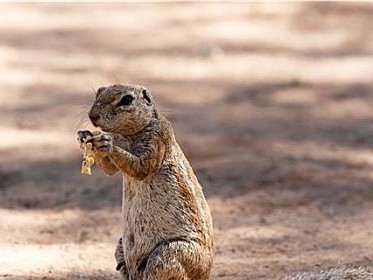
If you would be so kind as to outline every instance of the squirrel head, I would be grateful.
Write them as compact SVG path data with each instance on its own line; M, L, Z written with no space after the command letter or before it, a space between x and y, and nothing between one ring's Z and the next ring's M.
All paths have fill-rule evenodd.
M115 133L119 133L123 135L132 135L142 130L149 124L151 120L158 117L153 97L145 87L141 86L136 86L115 84L107 87L101 87L97 90L95 100L90 110L88 115L92 123L96 127L100 127L103 131Z

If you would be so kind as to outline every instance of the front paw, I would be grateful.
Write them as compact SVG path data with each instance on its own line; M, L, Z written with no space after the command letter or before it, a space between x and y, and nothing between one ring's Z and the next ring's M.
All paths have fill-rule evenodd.
M93 135L93 133L87 130L81 130L77 132L78 136L77 139L80 144L84 143L87 138L91 138Z
M94 153L99 157L106 157L112 151L113 147L113 142L112 137L110 134L104 133L99 134L101 135L95 136L89 141L92 142L93 148Z
M88 130L81 130L77 132L78 137L77 138L78 142L81 144L91 142L91 139L93 139L93 137L96 137L102 134L101 133L100 131L94 131L92 132Z

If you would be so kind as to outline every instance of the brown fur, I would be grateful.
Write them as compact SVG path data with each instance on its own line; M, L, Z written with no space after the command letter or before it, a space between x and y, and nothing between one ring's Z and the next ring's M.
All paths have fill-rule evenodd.
M95 138L93 144L98 164L106 174L111 175L121 171L123 178L123 213L124 233L117 246L116 257L120 271L125 279L187 279L196 280L209 278L212 262L213 231L211 215L200 185L190 165L176 141L171 125L165 118L158 115L153 98L146 89L140 86L130 86L114 85L109 87L99 89L94 103L89 113L92 123L107 132ZM130 95L134 98L130 104L122 106L117 105L125 95Z

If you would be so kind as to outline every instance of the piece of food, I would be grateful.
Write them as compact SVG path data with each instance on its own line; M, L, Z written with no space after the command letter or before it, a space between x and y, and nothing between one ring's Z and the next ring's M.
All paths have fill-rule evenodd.
M80 147L83 155L83 159L81 169L81 173L85 175L91 175L91 167L95 162L95 155L93 150L93 146L91 141L93 137L98 135L101 133L98 131L92 132L92 133L88 131L79 131L78 134L78 140L80 143Z

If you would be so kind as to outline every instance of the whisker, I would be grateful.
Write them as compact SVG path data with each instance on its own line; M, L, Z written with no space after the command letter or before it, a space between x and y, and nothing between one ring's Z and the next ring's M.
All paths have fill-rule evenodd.
M90 86L91 89L95 96L97 94L96 90L92 87Z
M85 118L81 118L76 127L77 130L80 130L84 128L87 128L89 124L89 120Z
M86 81L87 86L91 89L94 94L96 95L96 91L92 85L91 83L87 82Z
M78 118L79 119L78 124L78 126L82 125L84 123L89 121L88 116L85 112L84 115L82 111L76 118Z
M81 117L83 115L87 115L89 111L89 108L85 109L80 112L76 114L76 117Z
M78 129L82 127L82 124L84 124L85 120L79 120L76 126L77 130Z
M84 119L88 120L88 114L82 114L79 116L80 120L84 120Z
M88 114L87 112L84 112L80 113L73 118L75 120L73 121L78 121L78 122L83 120L86 119L88 120Z
M75 117L74 120L78 119L76 128L78 129L87 128L90 123L90 121L88 117L88 112L90 111L91 107L92 106L88 105L84 106L83 107L82 111L78 112ZM97 93L93 86L88 82L86 82L87 85L96 96Z
M88 112L88 108L84 109L78 113L77 112L77 116L79 116Z

